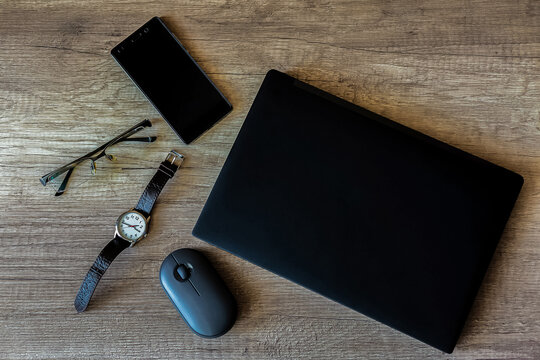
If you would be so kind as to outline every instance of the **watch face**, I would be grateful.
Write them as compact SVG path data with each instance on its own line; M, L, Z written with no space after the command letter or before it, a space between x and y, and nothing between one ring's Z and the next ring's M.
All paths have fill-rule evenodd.
M120 236L127 240L132 241L136 241L143 237L146 232L147 225L146 220L140 213L133 211L128 211L120 216L117 223L117 231Z

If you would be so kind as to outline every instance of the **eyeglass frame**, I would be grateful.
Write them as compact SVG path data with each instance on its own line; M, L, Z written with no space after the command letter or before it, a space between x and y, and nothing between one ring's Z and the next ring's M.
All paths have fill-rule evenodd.
M158 138L155 136L151 136L136 138L128 138L146 127L151 127L152 123L149 119L145 119L119 135L94 150L79 158L46 174L40 178L40 181L44 187L51 181L63 173L68 172L56 193L55 196L59 196L63 194L67 185L67 183L75 167L84 161L89 160L91 161L92 171L95 175L96 169L95 161L104 156L111 161L114 160L114 156L106 153L107 148L123 141L130 141L153 142Z

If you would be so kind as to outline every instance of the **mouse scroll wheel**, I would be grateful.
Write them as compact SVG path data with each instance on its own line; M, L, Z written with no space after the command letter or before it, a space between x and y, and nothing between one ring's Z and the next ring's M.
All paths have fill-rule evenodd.
M186 280L188 279L190 274L189 270L184 264L180 264L177 268L176 270L180 278L185 281Z

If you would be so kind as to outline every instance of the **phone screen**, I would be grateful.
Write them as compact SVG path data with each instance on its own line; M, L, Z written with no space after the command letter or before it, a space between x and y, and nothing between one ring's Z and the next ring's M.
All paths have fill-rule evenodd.
M154 17L134 33L114 48L111 52L112 56L149 100L177 134L185 143L189 143L199 136L232 110L232 106L165 25L159 17Z

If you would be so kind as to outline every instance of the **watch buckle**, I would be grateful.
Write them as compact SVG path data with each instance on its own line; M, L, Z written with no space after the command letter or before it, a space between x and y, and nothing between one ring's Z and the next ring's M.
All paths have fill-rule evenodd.
M166 161L170 162L171 164L175 164L175 162L178 158L179 159L179 163L177 165L179 168L181 164L182 164L184 160L184 156L181 154L173 150L171 150L168 154L165 160Z

